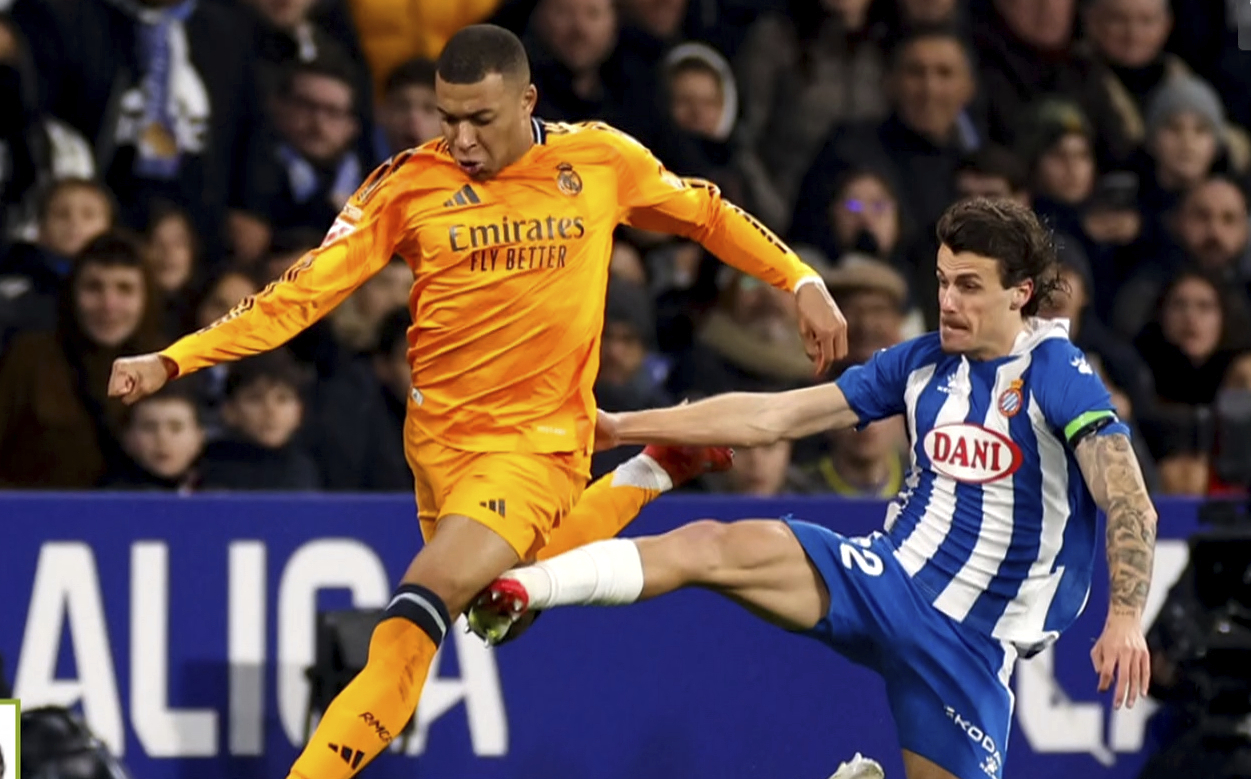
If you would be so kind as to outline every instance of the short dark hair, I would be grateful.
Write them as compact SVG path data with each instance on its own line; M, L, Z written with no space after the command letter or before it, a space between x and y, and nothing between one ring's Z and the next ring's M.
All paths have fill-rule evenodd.
M956 254L967 252L998 260L1001 284L1006 288L1016 286L1026 281L1033 281L1033 293L1022 309L1023 316L1034 316L1041 304L1064 284L1060 277L1054 238L1050 230L1040 222L1032 209L1007 198L986 198L978 197L959 202L949 207L937 223L936 236L940 244Z
M970 69L970 74L976 74L977 61L973 49L957 27L946 23L928 23L908 26L895 40L889 51L889 67L892 72L898 69L904 55L914 43L924 40L936 39L952 41L960 48Z
M435 84L436 66L434 62L425 58L413 58L402 63L390 71L383 83L383 95L389 96L401 89L414 86L433 89Z
M965 156L957 166L956 173L965 172L1007 180L1011 192L1021 192L1028 187L1028 174L1025 166L1021 159L1007 148L993 144L986 144Z
M137 410L146 404L160 402L177 402L186 404L191 408L196 424L202 426L204 422L204 410L200 405L194 384L183 378L174 381L166 385L155 393L140 400L128 409L126 420L127 427L133 424Z
M110 267L130 267L146 270L147 266L143 258L142 244L135 234L123 228L114 228L92 239L80 251L76 259L76 265L92 264Z
M308 76L325 78L337 81L348 87L352 97L352 110L356 111L360 98L356 90L357 82L352 70L352 66L341 57L332 55L322 55L312 60L306 61L295 61L284 68L281 72L277 87L277 94L286 99L293 95L296 82L302 77Z
M233 399L239 392L260 382L267 381L273 384L289 387L298 393L302 391L306 384L305 372L288 351L283 348L244 359L232 364L229 368L224 386L224 395L226 399Z
M498 73L507 78L514 78L530 82L530 67L524 46L516 35L501 27L488 24L478 24L464 27L449 39L437 61L437 74L443 81L453 84L470 84L477 83L493 73Z

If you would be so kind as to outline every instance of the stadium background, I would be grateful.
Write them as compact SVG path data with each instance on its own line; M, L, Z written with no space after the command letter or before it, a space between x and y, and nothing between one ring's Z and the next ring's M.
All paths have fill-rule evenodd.
M10 682L23 667L84 678L83 652L105 647L116 670L119 719L87 709L93 728L126 740L124 759L146 777L278 774L293 753L278 716L277 667L280 575L298 545L358 537L383 562L389 583L417 541L400 441L407 269L397 262L276 356L197 374L129 413L104 397L104 377L114 357L158 346L221 315L319 243L343 200L377 162L438 133L430 61L460 25L489 19L521 34L531 51L542 119L605 119L639 138L677 173L708 178L789 241L821 272L849 318L853 362L936 323L933 222L959 197L994 193L1027 201L1056 229L1069 289L1045 313L1073 320L1073 337L1110 384L1163 506L1157 601L1180 568L1198 500L1245 494L1251 471L1251 222L1247 207L1251 81L1251 3L1228 0L958 0L0 0L0 525L4 533L0 643ZM477 758L454 685L421 757L374 770L494 775L821 776L857 748L897 761L885 709L870 677L714 602L689 595L617 613L568 614L497 656L509 731L507 755ZM787 298L728 271L691 243L623 228L616 235L598 399L609 410L631 410L733 389L780 389L812 382ZM630 533L703 515L776 514L791 505L841 529L871 530L902 476L901 426L888 421L869 429L740 453L734 471L659 502ZM1091 613L1057 650L1053 674L1040 657L1020 670L1019 710L1008 775L1129 776L1151 738L1095 697L1085 655L1098 625ZM258 741L230 711L227 643L232 541L265 593L263 650L263 758L230 765L199 756ZM68 627L31 656L38 571L54 601L85 603L85 645ZM165 679L134 655L167 610L170 660ZM96 567L102 603L61 597L54 571L85 582L88 555ZM73 686L42 685L33 702L77 703ZM215 734L205 718L164 718L164 707L218 710ZM599 457L595 472L604 473L629 451ZM824 676L798 677L808 656ZM332 591L320 608L349 602Z

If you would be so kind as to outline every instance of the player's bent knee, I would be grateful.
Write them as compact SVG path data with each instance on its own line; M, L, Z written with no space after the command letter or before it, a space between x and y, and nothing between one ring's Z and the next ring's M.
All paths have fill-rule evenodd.
M667 534L665 541L674 562L683 572L683 578L691 583L707 586L717 586L728 567L727 551L730 538L729 524L716 520L704 519L687 524Z
M679 559L691 583L714 588L731 588L751 584L754 574L777 563L785 563L793 558L801 563L804 559L803 551L794 535L784 523L776 520L743 520L730 523L708 519L689 524L672 532L675 556Z

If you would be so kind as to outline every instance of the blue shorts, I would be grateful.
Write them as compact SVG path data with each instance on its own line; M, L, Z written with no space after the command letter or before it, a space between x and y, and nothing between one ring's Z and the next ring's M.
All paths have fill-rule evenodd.
M961 779L1001 779L1014 702L1009 682L1017 651L1010 645L961 625L931 606L893 555L896 549L887 537L877 532L869 537L850 539L818 525L785 519L825 582L830 594L830 610L816 626L802 634L818 639L856 663L875 670L884 677L901 747L928 759Z

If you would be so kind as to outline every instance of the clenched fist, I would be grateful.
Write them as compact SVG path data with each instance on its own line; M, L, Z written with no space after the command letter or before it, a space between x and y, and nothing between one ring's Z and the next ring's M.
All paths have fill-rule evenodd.
M129 405L160 390L168 381L176 368L167 358L155 353L117 359L114 363L108 386L108 397L120 397L125 404Z

